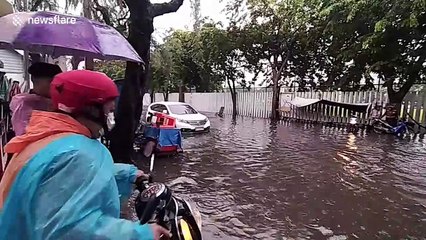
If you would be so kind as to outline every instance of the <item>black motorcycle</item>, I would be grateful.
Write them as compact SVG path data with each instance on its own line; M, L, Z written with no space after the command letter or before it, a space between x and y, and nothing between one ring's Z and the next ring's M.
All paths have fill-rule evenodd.
M137 182L136 186L140 193L136 199L135 208L138 218L141 224L148 224L155 223L169 230L172 235L172 240L202 240L201 229L201 215L195 205L190 203L190 201L173 195L171 189L162 183L154 183L151 176L149 179Z

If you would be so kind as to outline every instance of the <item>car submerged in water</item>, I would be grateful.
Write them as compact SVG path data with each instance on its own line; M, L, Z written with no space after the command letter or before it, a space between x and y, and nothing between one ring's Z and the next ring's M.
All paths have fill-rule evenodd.
M146 119L148 122L148 118L156 113L164 113L176 119L176 128L181 129L182 132L210 132L210 122L208 118L204 115L195 110L190 104L179 102L156 102L149 105L147 110Z

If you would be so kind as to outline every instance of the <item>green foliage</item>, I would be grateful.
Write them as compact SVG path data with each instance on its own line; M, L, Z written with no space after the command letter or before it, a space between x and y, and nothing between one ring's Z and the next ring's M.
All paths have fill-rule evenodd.
M321 32L318 32L318 27L317 23L321 17L321 6L320 1L313 0L309 1L298 0L278 1L248 0L247 4L248 14L250 16L249 21L242 25L235 24L230 27L230 31L237 35L238 42L238 46L247 62L246 69L255 73L261 72L268 77L264 80L270 84L280 86L284 84L290 84L297 82L301 85L307 82L312 82L312 79L306 77L313 63L313 55L318 48L315 44L315 40L320 38ZM234 9L239 9L241 6L235 4Z
M425 1L421 0L377 0L373 1L343 1L339 8L332 8L326 22L330 27L326 29L325 33L333 38L332 44L337 44L340 48L340 53L336 55L340 62L344 62L350 60L354 61L356 77L341 84L346 86L351 82L359 83L360 79L367 74L375 73L385 80L391 99L393 95L395 101L399 102L414 83L424 81L424 63L426 59L425 37L426 29L426 13ZM398 84L400 89L397 93L392 87ZM367 84L372 78L364 78Z
M270 85L298 84L300 90L307 90L307 87L325 90L341 89L346 90L356 90L373 88L374 75L385 81L392 102L399 102L414 83L425 82L424 75L426 55L426 0L304 0L247 0L245 6L243 0L231 0L226 9L231 21L230 31L238 36L238 45L247 63L247 69L262 70ZM392 87L398 86L398 92Z
M179 43L173 41L168 44L161 45L155 49L151 56L151 67L153 82L153 86L154 90L161 92L167 93L171 91L175 91L179 85L180 82L178 65L174 64L180 59L177 59L178 56L174 53L181 51Z
M198 34L201 46L205 46L201 52L201 57L199 58L205 72L209 72L215 76L218 81L225 81L229 88L233 88L232 91L235 91L235 85L237 82L241 85L245 85L245 75L243 71L242 62L243 60L233 34L223 29L221 29L214 25L205 25Z
M152 55L152 71L155 90L160 91L173 91L180 83L189 88L194 86L198 92L217 91L221 89L224 82L234 86L238 84L246 87L245 77L242 64L243 60L232 34L224 29L220 28L218 24L209 23L202 26L197 32L183 31L176 31L166 38L164 43L155 48Z
M119 79L123 79L124 77L126 65L127 64L123 61L100 61L96 60L94 64L94 69L95 71L99 71L104 73L114 80Z
M256 77L261 73L265 77L264 81L273 86L292 85L296 84L300 91L311 89L331 90L340 89L348 91L373 88L374 76L378 76L388 88L391 101L400 101L414 83L425 83L426 39L426 0L420 0L229 0L226 9L231 24L225 29L218 24L210 23L200 27L199 0L194 0L192 5L197 21L197 32L177 31L166 38L164 43L154 48L152 56L152 67L154 86L157 91L176 91L177 86L196 87L198 92L220 90L224 82L231 87L235 84L249 87L255 79L246 83L245 73L250 72ZM102 2L90 1L96 19L103 19L101 6L107 6L112 24L125 33L127 28L126 21L119 23L121 17L116 13L125 12L114 0L103 0ZM69 6L73 6L80 1L67 1Z

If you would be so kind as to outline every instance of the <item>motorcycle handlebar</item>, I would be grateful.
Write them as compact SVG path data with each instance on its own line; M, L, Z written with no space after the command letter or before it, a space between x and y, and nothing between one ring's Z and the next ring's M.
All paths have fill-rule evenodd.
M153 178L152 174L148 174L148 178L142 178L136 179L135 186L136 184L136 189L138 189L141 193L146 187L146 185L153 183Z

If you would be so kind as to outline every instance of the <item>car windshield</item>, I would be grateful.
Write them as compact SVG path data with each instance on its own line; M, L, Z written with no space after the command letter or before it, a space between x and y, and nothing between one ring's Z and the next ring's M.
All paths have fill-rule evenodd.
M191 114L197 114L198 112L193 108L189 105L184 105L178 104L180 105L170 105L168 106L172 114L180 115Z

